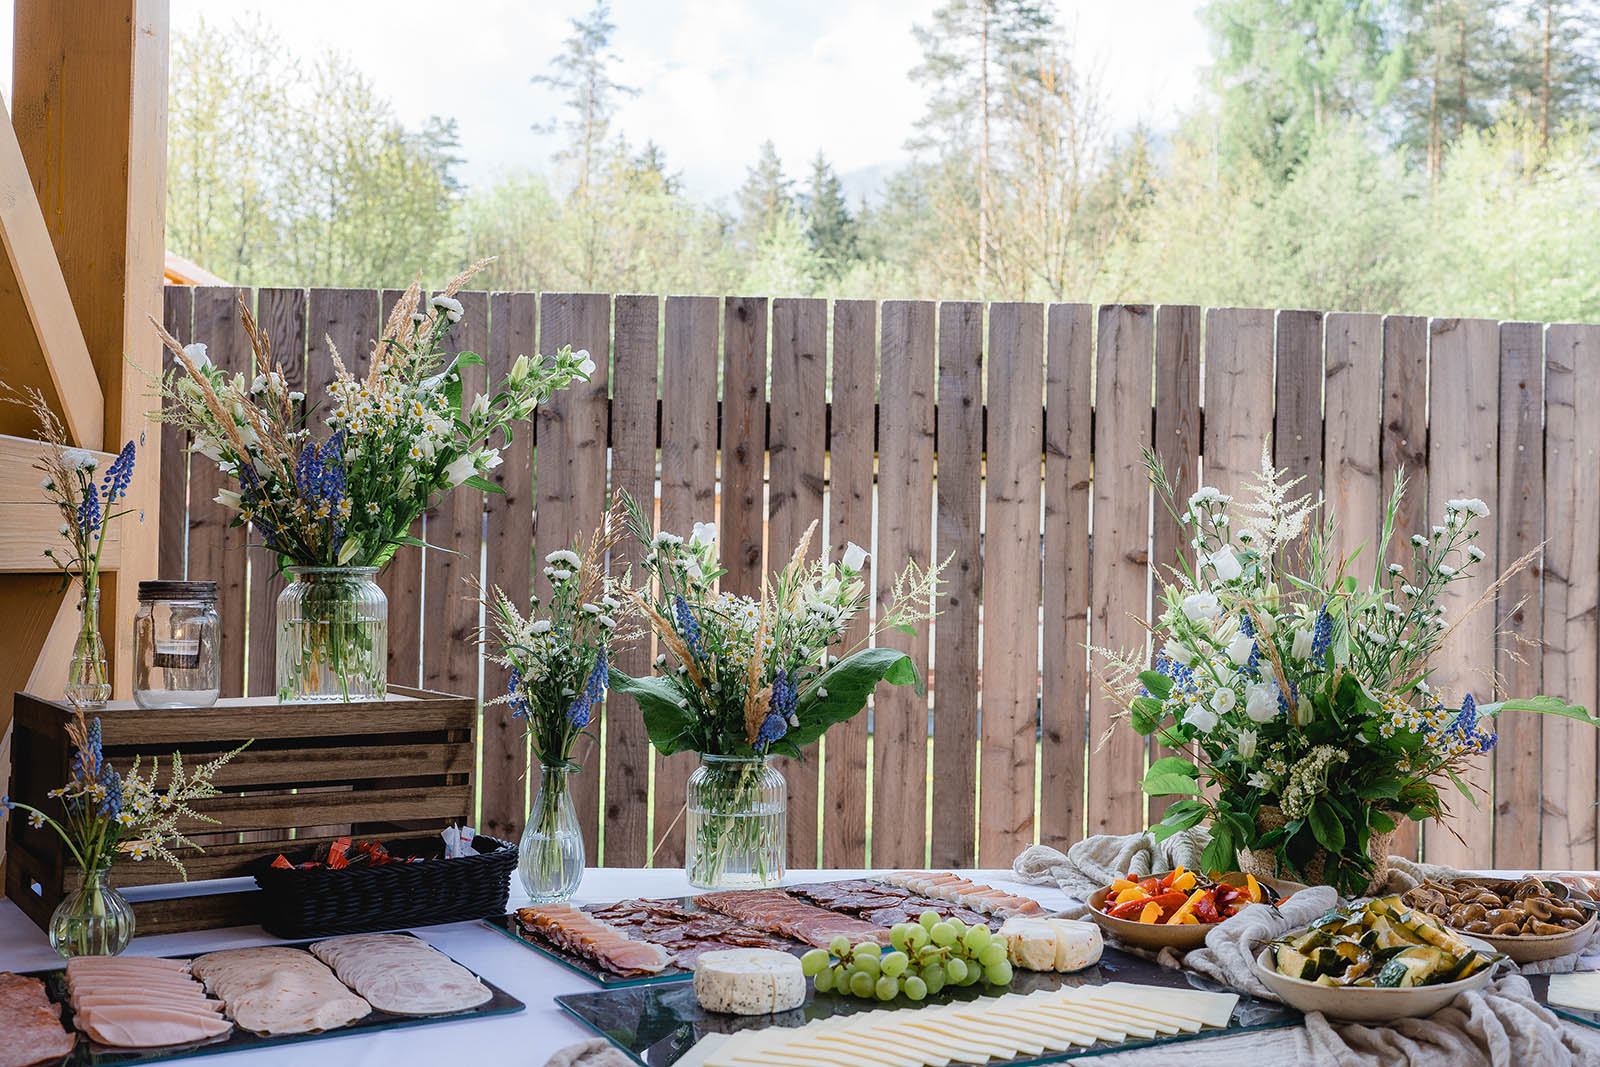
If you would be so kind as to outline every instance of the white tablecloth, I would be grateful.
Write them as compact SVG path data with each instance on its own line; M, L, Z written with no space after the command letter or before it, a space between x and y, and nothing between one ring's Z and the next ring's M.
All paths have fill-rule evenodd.
M386 1067L414 1064L485 1064L499 1061L522 1067L541 1067L555 1050L594 1035L554 1003L555 995L596 990L595 984L505 936L476 922L424 928L417 932L436 947L528 1004L525 1011L513 1015L437 1024L229 1054L228 1064L294 1064L298 1067ZM676 897L692 893L682 870L591 869L586 872L575 902L608 902L629 897ZM60 965L43 934L11 901L0 901L0 970L28 971ZM275 943L259 926L136 938L127 954L150 956L190 954L217 949ZM983 883L1035 898L1055 909L1067 899L1058 889L1012 883L1009 871L966 872ZM791 871L788 882L795 883L857 876L860 871ZM513 876L512 907L526 904Z

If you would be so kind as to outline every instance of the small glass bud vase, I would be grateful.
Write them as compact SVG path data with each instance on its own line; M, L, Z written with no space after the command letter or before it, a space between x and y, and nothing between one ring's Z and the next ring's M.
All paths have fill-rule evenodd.
M687 787L686 832L686 872L690 883L697 888L742 888L778 886L786 874L786 824L787 790L785 777L763 757L733 757L702 754L700 767L691 774Z
M578 768L570 765L541 765L539 787L519 845L519 874L525 890L534 904L559 902L571 899L581 880L586 860L585 848L571 792L570 777Z
M79 603L80 621L71 661L65 693L67 699L90 711L103 708L110 699L112 691L105 649L99 628L100 616L100 590L98 584L86 584Z
M131 906L123 896L108 884L109 866L99 866L85 872L80 886L66 895L54 910L49 921L48 934L51 946L61 956L68 959L78 956L115 956L126 950L134 935L135 919Z
M292 581L277 600L276 673L280 702L346 702L383 699L386 694L387 656L387 598L376 582L377 567L289 567Z

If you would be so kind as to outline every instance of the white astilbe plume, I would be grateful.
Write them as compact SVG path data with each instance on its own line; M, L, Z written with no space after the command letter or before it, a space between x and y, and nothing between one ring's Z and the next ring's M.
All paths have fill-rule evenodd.
M1269 438L1263 440L1260 472L1256 480L1245 485L1251 495L1241 502L1241 510L1247 514L1242 526L1255 540L1255 546L1265 558L1272 558L1278 550L1296 540L1305 530L1316 504L1308 494L1292 500L1288 494L1302 479L1280 480L1280 472L1273 466Z

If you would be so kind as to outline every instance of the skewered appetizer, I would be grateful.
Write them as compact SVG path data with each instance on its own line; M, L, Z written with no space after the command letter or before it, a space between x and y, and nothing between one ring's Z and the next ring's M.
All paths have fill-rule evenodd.
M1530 875L1519 880L1488 878L1463 878L1440 882L1429 880L1405 893L1403 899L1407 905L1432 916L1451 928L1473 934L1502 937L1562 935L1576 930L1588 921L1592 912L1584 910L1552 888L1552 884Z
M1188 925L1217 923L1233 916L1250 903L1263 902L1274 904L1280 899L1276 891L1248 874L1243 886L1212 880L1180 866L1165 875L1137 878L1131 874L1112 883L1106 895L1104 913L1111 918L1148 924Z
M1399 896L1388 896L1354 906L1333 908L1304 929L1274 942L1276 971L1280 974L1325 986L1408 988L1457 982L1483 970L1506 957L1474 948L1425 913L1404 907Z

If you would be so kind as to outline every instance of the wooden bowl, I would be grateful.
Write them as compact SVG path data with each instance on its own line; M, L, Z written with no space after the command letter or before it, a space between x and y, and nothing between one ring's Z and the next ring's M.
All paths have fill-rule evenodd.
M1496 967L1486 967L1469 977L1452 983L1408 988L1396 988L1324 986L1278 973L1275 968L1274 946L1266 945L1254 960L1257 976L1285 1003L1306 1013L1319 1012L1328 1017L1357 1022L1383 1023L1405 1018L1425 1017L1446 1006L1462 992L1481 988L1488 984ZM1490 950L1492 946L1476 937L1461 935L1468 944L1480 950Z
M1453 927L1449 927L1465 939L1483 941L1519 964L1547 960L1578 952L1593 938L1600 915L1591 914L1587 922L1572 931L1550 935L1497 936L1486 934L1470 934Z
M1149 924L1111 917L1105 913L1104 906L1109 890L1108 886L1095 891L1088 900L1091 916L1106 934L1126 944L1154 950L1170 947L1177 951L1187 952L1202 947L1209 932L1221 923L1170 925L1163 923ZM1256 880L1277 890L1285 898L1308 887L1301 883L1267 877ZM1220 875L1219 882L1235 885L1245 885L1246 876L1238 871Z

